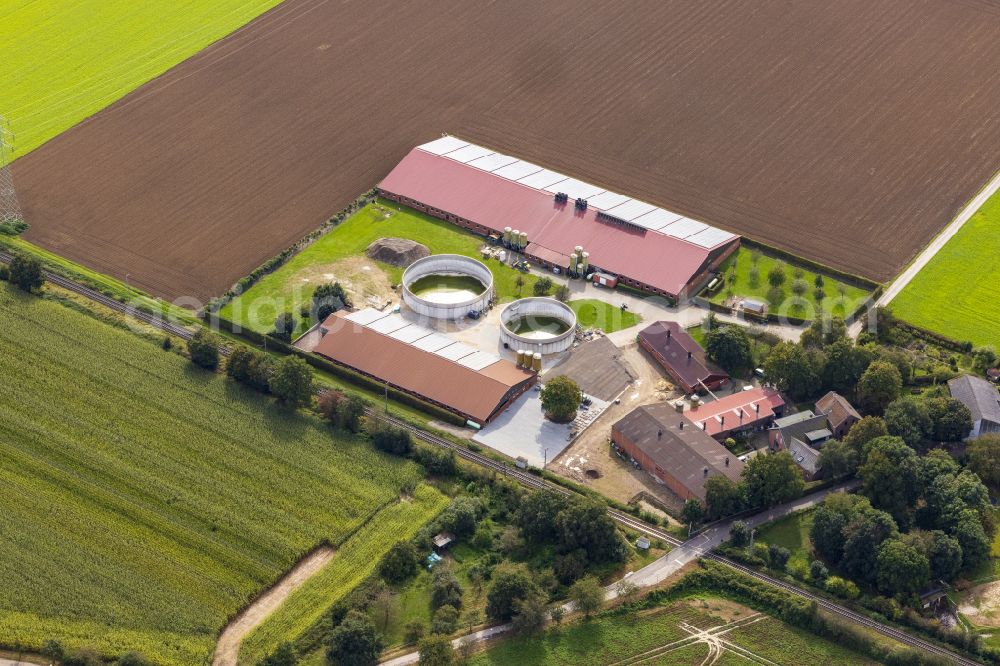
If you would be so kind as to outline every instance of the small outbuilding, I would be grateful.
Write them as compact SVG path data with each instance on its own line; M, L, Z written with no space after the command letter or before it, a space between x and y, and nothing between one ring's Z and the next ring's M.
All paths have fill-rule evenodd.
M446 549L455 539L454 535L448 532L443 532L432 537L432 542L435 549L440 550Z

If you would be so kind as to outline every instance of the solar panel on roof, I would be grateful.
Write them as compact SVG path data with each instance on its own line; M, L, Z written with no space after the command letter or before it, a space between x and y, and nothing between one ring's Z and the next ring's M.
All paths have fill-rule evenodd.
M631 221L654 210L656 207L650 204L635 199L631 199L626 202L607 211L611 215L627 221Z
M495 153L492 150L471 144L469 144L445 155L444 156L450 159L467 164L472 161Z
M365 326L377 320L388 316L388 314L371 308L367 308L348 314L344 318L348 320L363 326Z
M411 345L424 351L435 352L443 348L455 343L455 341L447 336L436 332L415 341Z
M501 360L499 356L483 351L476 351L476 352L460 359L459 364L477 371L481 370Z
M508 165L491 172L495 175L499 176L508 180L517 181L529 175L537 173L543 170L543 167L522 160L518 160Z
M688 237L687 241L708 249L718 246L720 244L733 239L735 235L726 231L712 227L709 227L701 231Z
M423 150L438 155L443 155L471 144L452 136L443 136L443 137L417 147Z
M437 355L450 360L456 361L469 355L475 353L477 349L464 343L458 342L453 342L455 343L439 349L434 352Z
M389 336L398 340L411 344L418 340L434 333L432 330L415 324L410 325L392 332Z
M398 314L391 314L375 321L373 321L365 326L380 333L387 334L405 327L409 326L411 323Z
M544 168L543 170L518 180L519 183L537 189L543 189L564 181L569 179L564 175Z
M690 218L683 218L659 231L674 238L685 239L709 227L708 225Z
M655 208L655 209L634 219L633 223L655 231L660 229L682 218L683 216L666 210L661 208Z
M604 191L602 188L571 178L543 188L547 191L553 193L562 192L573 198L589 199L589 197L597 195Z
M607 210L628 201L631 197L608 191L589 198L588 203L593 207L603 211Z
M497 153L476 159L469 162L469 166L473 166L482 170L491 172L497 169L511 164L518 161L519 159Z

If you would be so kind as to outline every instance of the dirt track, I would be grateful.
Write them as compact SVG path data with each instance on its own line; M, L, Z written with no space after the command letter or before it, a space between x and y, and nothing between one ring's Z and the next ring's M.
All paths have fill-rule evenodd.
M884 280L897 272L1000 166L1000 5L984 0L842 0L838 2L636 0L628 3L430 0L422 3L287 0L283 5L14 164L14 175L34 242L167 297L215 295L378 181L414 145L447 131L838 266Z
M335 554L335 549L329 546L321 546L300 561L272 587L237 615L223 630L217 643L212 662L212 666L237 666L240 646L243 639L272 613L297 589L327 564Z

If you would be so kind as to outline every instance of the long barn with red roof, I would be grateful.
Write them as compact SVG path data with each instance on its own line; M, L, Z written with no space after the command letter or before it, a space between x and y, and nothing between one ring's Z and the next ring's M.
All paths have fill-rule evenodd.
M585 247L592 269L616 275L622 284L677 300L688 297L710 278L713 272L739 245L739 236L704 223L532 164L448 135L413 149L378 186L382 196L486 236L499 236L510 226L527 235L526 257L548 268L568 269L575 246Z

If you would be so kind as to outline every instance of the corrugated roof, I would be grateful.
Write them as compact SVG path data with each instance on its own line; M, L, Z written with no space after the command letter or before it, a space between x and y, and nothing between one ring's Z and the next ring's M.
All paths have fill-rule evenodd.
M612 428L620 433L652 459L655 464L675 478L703 501L705 497L704 481L711 476L723 475L738 483L743 466L742 462L683 415L677 413L673 406L668 403L656 403L637 408L614 424ZM707 466L709 471L707 476L704 471Z
M524 383L533 381L534 376L518 368L511 362L499 359L478 371L351 321L347 315L338 312L330 316L322 325L327 331L315 349L315 353L442 405L481 422L486 422L503 403L510 392Z
M528 240L568 257L578 244L590 253L591 264L606 271L635 280L673 295L679 295L693 277L698 274L709 258L710 249L655 232L629 229L597 219L597 209L592 207L584 212L578 212L572 202L558 205L544 188L569 180L567 176L544 169L515 182L417 148L411 151L379 185L382 189L474 222L497 232L510 225L528 234ZM653 212L653 207L640 203L647 214Z

